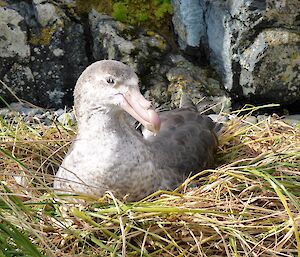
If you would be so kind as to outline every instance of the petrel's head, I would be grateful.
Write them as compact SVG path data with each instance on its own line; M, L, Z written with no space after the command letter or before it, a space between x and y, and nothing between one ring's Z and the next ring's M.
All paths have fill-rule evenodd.
M127 112L138 121L142 123L147 129L155 133L159 131L160 125L160 121L158 115L152 108L150 102L146 100L140 92L138 84L138 78L134 71L128 66L119 61L107 60L103 60L94 63L85 69L85 70L78 79L74 92L76 114L79 118L85 115L99 111L112 112L112 114L117 113L121 110L125 110Z

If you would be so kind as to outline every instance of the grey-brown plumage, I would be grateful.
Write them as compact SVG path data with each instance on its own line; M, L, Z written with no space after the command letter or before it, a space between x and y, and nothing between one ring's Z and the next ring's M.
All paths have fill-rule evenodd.
M99 61L88 67L79 78L75 88L75 108L78 120L78 134L55 177L54 188L65 192L75 192L85 194L90 194L101 197L106 190L111 191L119 197L127 195L129 200L138 200L160 189L173 190L191 174L212 166L214 162L214 154L217 147L216 124L208 117L199 114L194 106L188 98L184 96L181 104L181 108L157 114L151 107L150 103L140 94L138 86L138 78L129 66L117 61ZM146 129L143 136L129 122L128 113L142 123Z

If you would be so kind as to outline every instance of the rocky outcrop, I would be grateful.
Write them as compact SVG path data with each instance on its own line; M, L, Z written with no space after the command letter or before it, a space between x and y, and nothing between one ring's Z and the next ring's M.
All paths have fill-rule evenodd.
M45 107L58 107L71 102L72 96L72 90L79 75L88 64L88 60L86 50L86 41L83 27L76 16L68 17L62 6L58 6L46 1L35 0L31 3L20 1L7 1L7 6L0 7L0 29L1 33L0 42L0 57L1 61L0 72L0 77L7 86L20 98ZM5 86L1 85L0 90L0 95L8 102L16 100L12 94L7 90Z
M117 21L109 16L101 14L94 10L90 11L87 21L83 21L76 15L74 1L69 1L66 5L43 0L35 0L31 3L16 1L7 1L7 6L0 9L0 22L3 33L0 38L0 60L1 58L0 78L6 83L9 90L2 84L0 88L0 95L8 102L15 101L14 95L20 98L43 107L51 107L58 108L64 105L72 105L72 93L76 80L87 65L94 61L102 59L114 59L119 60L133 67L141 79L142 91L159 106L169 107L179 104L179 95L183 88L190 93L195 100L207 95L211 96L215 93L219 95L225 94L219 82L211 77L208 71L193 65L181 56L171 54L171 48L164 37L153 31L134 27Z
M300 77L299 66L300 62L299 45L300 40L299 31L298 0L280 1L237 0L227 1L193 0L184 1L172 0L174 11L173 20L177 41L184 54L180 53L160 34L146 28L139 28L121 23L108 16L92 10L85 16L78 16L75 0L54 1L46 0L21 1L13 0L0 0L0 80L0 96L10 103L16 101L15 96L43 107L61 108L65 105L71 106L73 102L73 89L77 79L83 70L92 62L102 59L115 59L126 63L135 69L141 80L142 91L159 106L166 108L178 105L181 91L189 92L196 103L205 96L211 101L216 97L225 99L225 108L229 107L230 100L229 96L254 101L287 103L300 102ZM206 56L219 76L208 67L201 67Z
M140 76L148 74L155 63L160 61L171 49L164 38L154 31L138 29L132 26L126 25L116 21L107 15L101 15L95 11L91 11L88 18L88 23L83 22L76 14L73 9L75 3L69 1L67 5L55 4L51 1L35 0L31 3L16 1L7 1L7 6L0 8L0 24L1 28L0 47L0 78L6 85L1 85L0 94L7 102L16 101L14 94L20 98L43 107L60 107L64 105L72 105L72 92L77 79L81 73L89 63L102 59L114 59L123 61L133 67Z
M210 62L221 76L225 87L232 95L242 96L255 101L262 101L288 103L300 101L300 76L299 68L300 62L299 45L300 41L299 28L299 14L300 4L299 0L283 1L234 0L230 1L192 0L185 1L173 0L174 12L173 23L181 49L189 53L192 46L194 53L209 49L206 53L209 57Z

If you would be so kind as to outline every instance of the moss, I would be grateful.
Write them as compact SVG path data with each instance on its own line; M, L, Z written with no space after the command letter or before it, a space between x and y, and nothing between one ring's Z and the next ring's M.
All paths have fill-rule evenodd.
M156 35L157 34L153 31L149 30L148 32L147 30L147 35L151 37Z
M161 51L162 50L166 48L166 43L164 39L165 38L163 38L158 34L153 31L149 30L146 33L147 36L151 37L155 37L159 43L158 47Z
M41 34L32 37L29 42L33 45L49 45L50 42L52 37L55 32L57 28L57 26L55 25L52 26L43 28L40 33Z
M102 12L108 14L112 14L113 10L113 5L115 1L109 0L76 0L76 4L78 13L81 14L85 14L89 12L93 8L100 12Z
M8 6L8 3L6 1L0 0L0 7L4 7Z
M75 7L74 3L67 3L66 5L65 3L65 8L67 12L67 15L69 15L70 13L71 17L75 17L77 20L79 17L78 12L76 10L76 5Z
M154 13L155 13L155 15L158 20L162 19L165 15L170 14L174 13L173 12L172 7L169 1L158 1L161 2L157 4L157 8Z
M128 11L127 7L124 3L118 2L113 5L113 9L112 16L117 20L122 22L126 22L128 19Z
M291 60L299 60L300 56L299 52L293 52L291 56Z
M144 27L151 29L159 30L163 34L170 34L172 7L170 0L104 0L77 0L77 9L78 13L82 14L86 14L93 8L99 12L107 14L113 16L116 20L132 25Z
M149 18L149 17L147 13L145 12L140 12L142 13L138 13L136 16L138 22L142 22L142 23L150 19Z

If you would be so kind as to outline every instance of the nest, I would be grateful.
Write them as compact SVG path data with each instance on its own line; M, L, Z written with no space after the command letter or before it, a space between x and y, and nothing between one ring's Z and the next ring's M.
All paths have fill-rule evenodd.
M195 176L186 180L178 189L172 192L158 192L138 202L130 203L117 199L109 192L100 199L85 199L85 205L75 203L73 199L80 196L65 197L53 195L49 188L54 173L60 164L75 133L75 129L67 129L55 123L51 126L45 126L36 122L29 124L19 116L9 122L1 120L0 127L1 146L0 151L1 184L0 207L0 255L9 256L99 256L293 256L300 255L300 239L299 235L300 215L300 133L300 129L288 125L275 115L252 125L246 120L248 115L237 115L226 123L220 138L220 145L217 156L218 162L217 168L200 172Z

